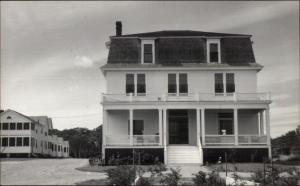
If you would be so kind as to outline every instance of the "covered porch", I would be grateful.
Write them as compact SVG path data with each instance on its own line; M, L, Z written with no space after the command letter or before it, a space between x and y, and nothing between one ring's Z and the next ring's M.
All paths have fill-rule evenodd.
M151 147L154 146L162 146L162 118L160 110L156 109L148 109L138 110L130 109L128 110L108 110L104 111L104 122L106 123L105 127L104 138L104 144L107 146L117 147L118 146L122 147L145 146Z
M265 146L269 145L269 110L263 109L203 109L204 122L202 125L202 146L207 147L214 147L218 146L222 147L231 146L240 146L247 147L254 146Z

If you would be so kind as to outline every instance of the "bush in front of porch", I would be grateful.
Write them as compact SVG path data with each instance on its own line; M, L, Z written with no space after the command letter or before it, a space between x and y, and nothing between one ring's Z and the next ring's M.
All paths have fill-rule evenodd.
M146 165L153 165L164 162L164 150L159 148L150 149L150 148L145 149L139 148L133 149L125 148L123 149L106 149L105 153L106 153L105 165L131 165L135 164Z

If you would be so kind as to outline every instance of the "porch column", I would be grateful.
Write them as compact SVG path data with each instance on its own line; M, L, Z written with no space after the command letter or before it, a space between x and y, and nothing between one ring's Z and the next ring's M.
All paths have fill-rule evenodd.
M133 143L133 109L130 109L129 112L129 120L130 124L129 128L130 134L130 144L132 147Z
M236 108L234 108L234 133L235 141L235 145L238 145L238 109Z
M162 132L163 134L162 127L162 118L163 120L162 115L162 109L158 109L159 124L159 145L163 145L162 142L162 135L163 137Z
M167 109L163 109L163 133L164 141L163 139L164 149L164 161L166 165L168 161L167 160Z
M271 151L271 144L270 129L270 118L269 109L268 107L265 111L266 127L267 143L269 151L269 158L273 157L272 156Z
M199 142L200 140L200 110L198 109L196 109L196 120L197 134L197 145L200 146Z
M202 141L202 145L205 145L205 109L203 109L205 108L201 109L201 131Z
M258 127L259 135L260 137L263 133L264 135L264 119L263 110L259 112L260 117L259 118L259 127L258 125L259 129Z
M103 147L106 146L106 136L108 135L107 132L107 111L103 109L103 113L102 111L103 115L102 117L103 119L103 136L102 134L103 142Z

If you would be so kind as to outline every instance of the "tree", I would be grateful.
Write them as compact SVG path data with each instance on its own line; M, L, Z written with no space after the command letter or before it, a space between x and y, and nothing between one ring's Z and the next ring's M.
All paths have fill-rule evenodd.
M100 126L92 130L90 130L86 128L80 128L66 129L61 131L57 129L54 129L49 132L50 135L55 135L65 138L63 139L69 141L70 147L70 155L71 157L80 158L87 158L92 156L96 156L101 157L102 143L102 125L100 125Z

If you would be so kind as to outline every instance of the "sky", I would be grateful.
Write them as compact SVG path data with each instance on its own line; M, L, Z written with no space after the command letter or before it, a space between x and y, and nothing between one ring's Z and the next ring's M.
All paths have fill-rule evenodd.
M124 34L165 30L191 30L246 34L252 34L254 51L256 62L264 66L263 70L258 73L258 92L271 92L273 101L271 105L271 134L273 138L296 128L299 123L299 8L298 1L279 2L245 1L225 2L209 1L173 2L169 1L161 2L119 2L115 1L109 2L94 1L82 2L78 1L32 2L1 2L1 109L12 109L27 115L46 115L52 118L54 127L62 130L75 127L95 128L102 123L101 93L105 93L105 79L99 67L106 63L108 50L104 45L111 35L115 35L115 21L122 21Z

